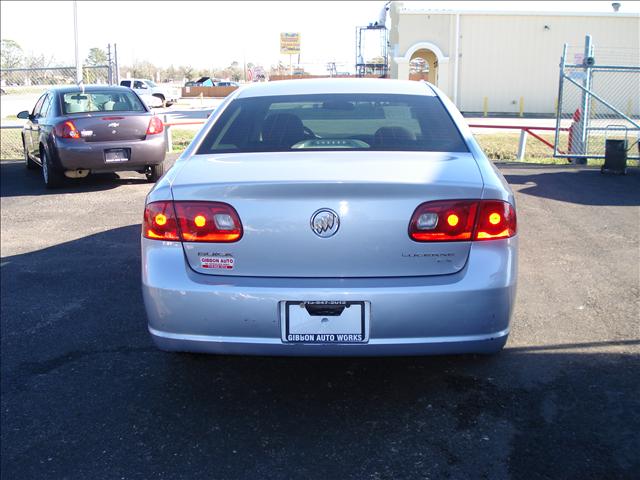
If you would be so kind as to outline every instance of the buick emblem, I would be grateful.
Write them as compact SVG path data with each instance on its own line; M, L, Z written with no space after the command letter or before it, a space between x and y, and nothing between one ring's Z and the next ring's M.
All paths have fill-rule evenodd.
M335 235L339 228L340 223L338 215L332 209L320 209L312 215L310 223L312 231L320 237L327 238Z

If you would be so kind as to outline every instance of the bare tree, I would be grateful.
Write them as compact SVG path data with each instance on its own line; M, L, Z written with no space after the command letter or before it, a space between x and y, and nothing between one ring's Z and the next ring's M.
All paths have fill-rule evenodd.
M19 68L22 64L24 55L22 47L15 41L10 39L1 39L0 56L0 64L3 69L14 68Z
M181 66L178 68L178 72L180 72L185 79L190 80L195 76L195 71L193 67L189 66Z

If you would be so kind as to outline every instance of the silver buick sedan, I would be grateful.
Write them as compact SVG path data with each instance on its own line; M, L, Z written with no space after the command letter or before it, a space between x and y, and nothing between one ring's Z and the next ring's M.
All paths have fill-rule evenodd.
M517 264L517 230L514 197L505 180L484 155L456 107L436 88L423 82L370 79L285 80L238 89L219 107L170 171L155 186L147 197L142 228L142 284L150 332L157 346L163 350L233 354L331 356L404 355L499 352L507 340L516 290Z

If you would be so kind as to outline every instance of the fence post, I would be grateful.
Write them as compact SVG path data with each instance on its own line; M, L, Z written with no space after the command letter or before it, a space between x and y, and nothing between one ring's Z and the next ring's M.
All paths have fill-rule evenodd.
M528 134L527 130L523 129L522 128L520 135L518 147L517 158L518 161L523 161L525 157L526 152L526 148L527 134Z
M163 122L165 125L164 130L165 134L165 138L166 150L168 153L172 152L173 148L172 143L172 135L171 126L167 126L168 121L168 117L165 113L165 115L163 115Z
M584 74L583 85L585 90L582 92L581 113L582 114L579 133L580 139L581 154L585 155L585 158L578 157L573 159L575 164L587 164L587 160L586 156L588 152L588 125L591 113L590 112L590 96L588 92L591 88L591 66L588 62L589 57L591 57L593 52L591 35L585 35L585 45L583 57Z

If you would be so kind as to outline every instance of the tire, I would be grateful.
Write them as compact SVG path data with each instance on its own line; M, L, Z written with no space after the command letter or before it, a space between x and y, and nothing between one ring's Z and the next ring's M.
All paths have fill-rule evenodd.
M24 135L22 138L23 145L23 149L25 160L25 166L27 170L31 170L36 169L37 165L30 157L27 150L24 138Z
M151 165L147 167L147 171L145 173L147 180L151 183L155 183L161 178L164 173L164 162L155 165Z
M61 172L55 169L50 160L43 148L41 151L41 158L42 166L43 178L46 188L51 189L59 188L63 184L64 178Z
M162 101L162 108L166 108L167 106L167 101L166 101L164 96L159 94L153 95L155 97Z

